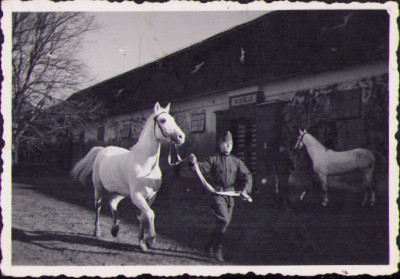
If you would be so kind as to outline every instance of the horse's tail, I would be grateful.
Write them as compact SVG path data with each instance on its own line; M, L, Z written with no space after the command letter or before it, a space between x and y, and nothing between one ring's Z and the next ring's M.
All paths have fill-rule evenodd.
M76 180L78 180L83 184L85 184L86 177L92 172L95 159L97 155L100 151L104 149L104 147L93 147L88 153L86 156L76 163L70 173L72 177Z
M387 168L388 164L388 158L385 156L380 152L376 150L370 150L373 154L375 158L375 168L376 170L378 166L379 167L383 169L386 165ZM377 160L378 159L380 160Z

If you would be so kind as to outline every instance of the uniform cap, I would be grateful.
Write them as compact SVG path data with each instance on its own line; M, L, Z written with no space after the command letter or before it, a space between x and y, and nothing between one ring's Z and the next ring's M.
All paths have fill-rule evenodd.
M222 133L220 137L220 142L223 142L232 141L232 135L229 131L225 131L227 132Z

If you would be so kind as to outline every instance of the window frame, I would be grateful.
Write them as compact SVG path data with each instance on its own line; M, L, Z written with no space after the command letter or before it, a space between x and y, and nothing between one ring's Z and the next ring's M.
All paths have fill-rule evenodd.
M191 122L190 129L191 133L201 133L205 131L206 127L206 113L204 112L200 112L202 113L193 113L191 116Z

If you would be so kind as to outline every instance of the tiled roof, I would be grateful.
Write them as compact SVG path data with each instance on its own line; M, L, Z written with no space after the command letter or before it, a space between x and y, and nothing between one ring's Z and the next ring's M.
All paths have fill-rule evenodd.
M157 101L165 103L180 99L192 97L287 77L333 69L339 69L347 65L358 64L388 60L389 17L385 10L349 10L331 11L280 11L269 13L254 20L212 37L166 57L105 81L75 94L74 98L88 94L103 101L110 115L153 105Z

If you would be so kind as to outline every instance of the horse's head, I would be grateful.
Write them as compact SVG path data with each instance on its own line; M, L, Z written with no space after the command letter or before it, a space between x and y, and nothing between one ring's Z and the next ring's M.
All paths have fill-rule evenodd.
M153 116L154 122L154 134L157 139L166 141L170 143L172 142L179 146L185 142L185 135L180 128L176 123L174 118L169 114L170 108L170 103L163 109L157 101L154 107L154 112Z
M294 148L295 150L300 149L304 146L303 139L305 135L307 132L307 131L305 128L302 132L299 128L299 136L296 143Z

